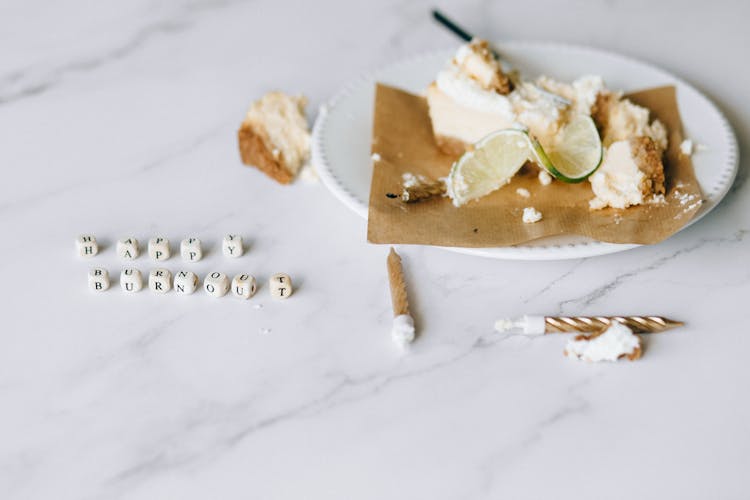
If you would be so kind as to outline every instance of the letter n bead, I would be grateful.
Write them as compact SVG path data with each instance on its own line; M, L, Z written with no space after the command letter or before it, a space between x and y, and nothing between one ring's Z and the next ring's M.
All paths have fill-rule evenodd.
M230 285L229 278L224 273L218 272L210 272L204 280L204 289L210 296L218 298L224 296L229 291Z
M110 283L109 274L107 270L102 268L94 268L89 271L88 280L89 288L93 291L97 292L101 292L106 290L110 287Z
M293 291L291 279L289 275L282 273L276 273L269 280L269 285L271 296L278 299L286 299L291 295Z
M237 274L232 281L232 292L235 297L247 300L253 296L256 290L256 280L252 275L246 274Z
M195 292L199 284L198 276L194 273L189 271L179 271L175 274L174 281L174 288L176 293L183 295L191 294Z
M150 271L149 276L148 284L151 291L157 293L165 293L172 289L172 277L171 272L167 269L159 268L161 269L154 269Z

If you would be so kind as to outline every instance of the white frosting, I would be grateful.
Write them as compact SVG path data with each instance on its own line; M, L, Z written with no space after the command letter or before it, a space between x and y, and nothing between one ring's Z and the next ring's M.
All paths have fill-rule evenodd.
M605 361L615 361L624 355L632 354L640 345L640 339L625 324L614 321L604 333L590 340L586 339L582 340L569 340L565 349L565 355L592 362Z
M399 315L394 318L392 332L392 337L395 344L402 348L404 348L415 339L415 330L413 318L409 315Z
M603 141L604 145L607 146L615 142L641 136L649 136L660 149L665 150L668 144L666 128L660 121L656 120L649 124L649 110L633 103L627 99L622 99L612 104L608 117L607 127Z
M470 108L485 112L499 114L505 117L510 122L515 120L512 105L507 97L491 90L487 90L481 86L479 82L462 72L459 67L452 63L438 74L436 84L439 89L458 103Z
M694 145L693 141L689 139L686 139L681 142L680 147L680 151L682 155L686 156L690 156L693 154L694 150Z
M542 213L537 210L533 207L527 207L523 209L523 214L522 218L523 222L528 224L537 222L542 219Z
M544 316L525 315L519 318L512 319L506 318L499 319L494 323L495 330L501 333L514 333L526 335L544 335L546 327Z
M538 179L540 183L544 186L551 184L552 180L552 178L550 174L545 170L541 170L538 175Z
M643 195L641 187L645 179L644 173L640 170L633 157L629 141L624 140L613 143L607 149L601 166L589 179L593 191L596 197L590 201L590 208L595 209L610 207L622 209L632 205L637 205L643 203Z
M517 188L516 191L516 193L520 196L524 198L528 198L530 197L530 193L527 189L523 188Z

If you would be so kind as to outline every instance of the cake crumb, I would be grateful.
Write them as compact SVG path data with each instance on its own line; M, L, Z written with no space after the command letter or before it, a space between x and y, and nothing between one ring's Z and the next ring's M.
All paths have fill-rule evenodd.
M537 222L542 219L542 213L537 210L533 207L525 207L523 210L523 214L522 218L523 222L528 224Z
M686 139L681 142L680 147L680 153L684 156L691 157L694 151L694 142L690 139Z
M530 197L530 193L527 189L523 188L517 188L516 191L516 193L520 196L524 198L528 198Z
M381 161L382 159L381 155L377 153L373 153L371 156L372 161L375 162Z
M538 178L540 184L544 186L550 185L552 181L552 178L549 173L545 170L541 170L539 173Z

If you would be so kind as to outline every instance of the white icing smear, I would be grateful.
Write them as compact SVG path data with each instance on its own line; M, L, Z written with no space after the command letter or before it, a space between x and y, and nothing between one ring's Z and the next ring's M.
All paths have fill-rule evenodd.
M586 361L594 362L605 361L616 361L622 356L631 355L640 345L640 339L625 324L614 321L604 333L590 340L587 339L579 340L570 339L564 351L566 356L573 357Z
M415 330L413 318L409 315L399 315L394 318L392 332L392 338L395 344L402 348L406 348L415 338Z

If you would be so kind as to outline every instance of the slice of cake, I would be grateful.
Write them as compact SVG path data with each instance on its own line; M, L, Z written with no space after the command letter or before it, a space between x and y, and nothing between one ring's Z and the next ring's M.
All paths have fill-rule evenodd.
M435 140L441 150L450 154L459 154L490 132L511 126L515 119L511 103L506 96L511 92L511 85L508 78L503 72L498 61L491 52L486 41L475 39L471 43L461 46L456 54L427 89L426 94Z
M607 148L601 165L598 169L589 179L595 197L589 203L591 209L599 209L607 207L623 209L629 206L641 204L654 195L664 194L665 190L664 181L664 170L662 162L662 152L652 138L645 136L641 136L626 140L615 141Z
M507 128L526 128L545 146L551 146L563 125L575 113L589 113L603 84L600 76L586 76L568 85L543 76L536 81L519 81L514 87L485 41L475 39L469 44L462 46L426 90L430 118L436 143L441 151L451 154L460 154L491 132Z
M275 180L284 184L291 183L310 156L310 133L304 111L307 101L304 96L290 96L280 92L270 92L252 104L245 117L238 132L240 154L243 163L256 167Z

